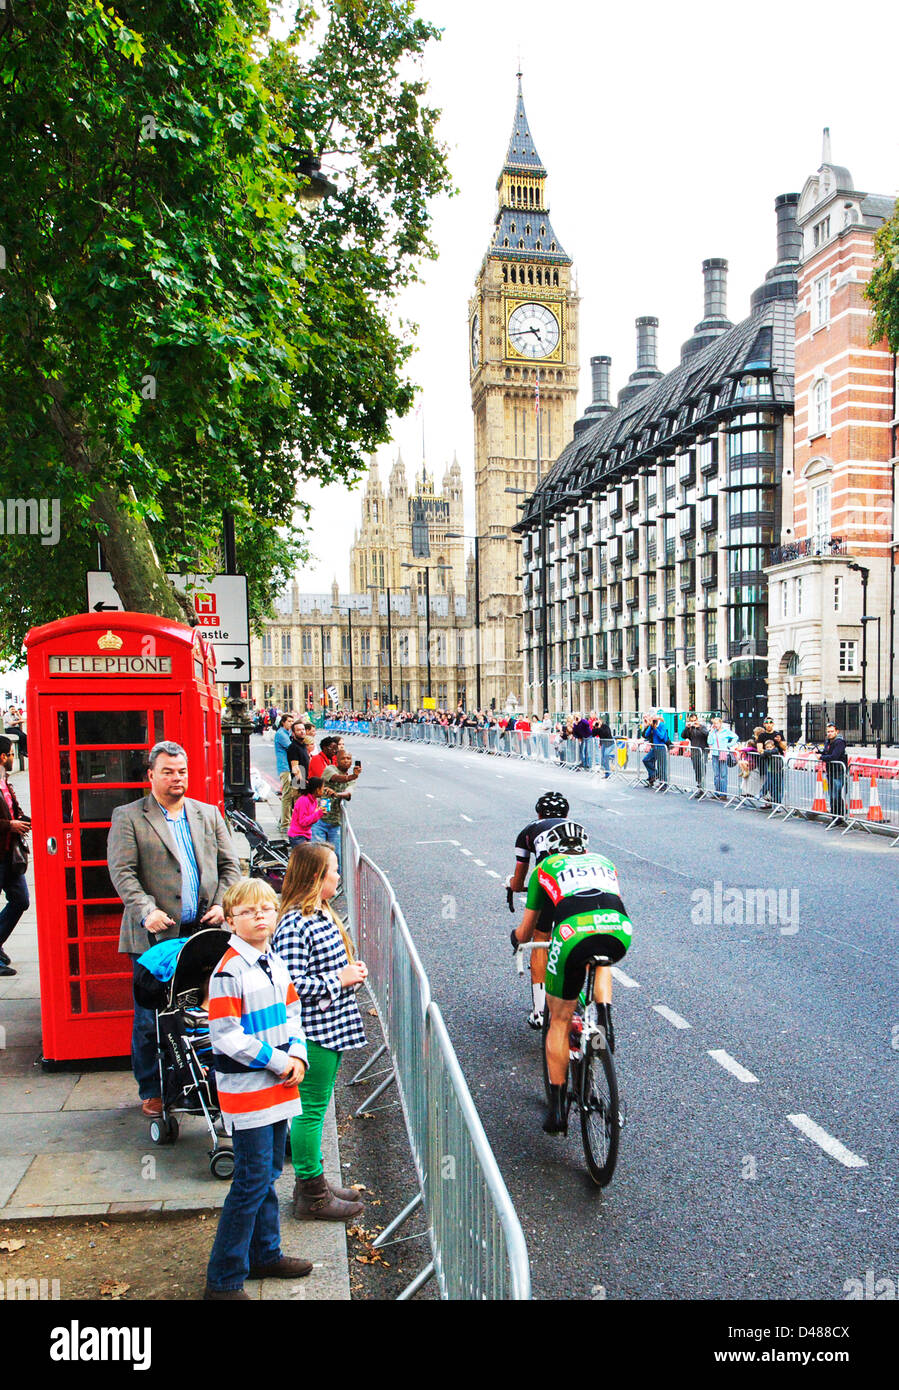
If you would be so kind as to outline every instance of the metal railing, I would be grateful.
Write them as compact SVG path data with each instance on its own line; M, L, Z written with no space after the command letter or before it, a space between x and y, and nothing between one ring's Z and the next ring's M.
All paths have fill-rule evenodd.
M388 1073L355 1113L366 1113L390 1085L396 1086L421 1190L378 1236L373 1245L383 1247L411 1214L424 1205L433 1258L398 1297L407 1301L432 1278L436 1278L442 1299L530 1299L530 1268L523 1234L437 1006L431 999L429 982L391 886L381 870L362 852L348 819L343 820L343 857L350 928L369 971L367 983L386 1040L349 1083L359 1085L386 1054L391 1064Z
M386 721L366 721L357 725L347 720L348 732L532 760L563 770L583 769L599 780L609 774L631 785L651 785L654 791L676 790L695 800L718 799L732 808L764 810L770 817L788 820L795 816L827 822L828 829L845 820L849 829L860 827L873 832L897 835L892 844L899 845L899 759L851 756L843 774L843 793L831 795L826 768L838 764L822 764L823 801L818 779L818 750L798 751L788 755L757 750L735 742L724 757L707 748L654 745L652 765L647 762L651 746L639 736L581 740L541 732L526 734L508 730L412 723L394 725ZM855 767L861 789L860 804L852 810L848 789Z

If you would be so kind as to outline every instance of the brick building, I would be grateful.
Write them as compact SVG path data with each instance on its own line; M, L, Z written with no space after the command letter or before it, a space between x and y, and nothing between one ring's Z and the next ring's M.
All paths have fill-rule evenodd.
M795 434L792 466L784 468L781 541L766 572L770 586L768 679L770 711L798 738L806 703L859 701L862 693L863 657L867 657L866 693L869 704L876 696L877 624L868 625L867 641L862 630L863 601L868 615L879 616L883 694L890 690L891 598L895 583L893 566L897 536L895 423L897 414L895 361L885 342L870 342L871 311L862 293L872 271L875 231L893 212L893 199L856 190L850 171L831 162L829 133L825 131L822 164L805 184L796 215L802 238L796 318Z

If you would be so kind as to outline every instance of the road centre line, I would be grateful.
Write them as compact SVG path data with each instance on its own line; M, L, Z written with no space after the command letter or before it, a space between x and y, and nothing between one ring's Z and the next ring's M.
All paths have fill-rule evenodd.
M425 793L426 797L430 799L434 799L434 794L429 793Z
M695 882L695 875L684 872L637 853L627 847L603 838L603 845L618 849L658 869L676 874L690 881Z
M740 1064L723 1049L709 1050L708 1054L724 1068L739 1080L745 1083L758 1083L758 1078Z
M414 842L419 845L443 844L448 843L458 847L460 843L454 839L436 839L434 840L427 840ZM462 851L465 853L470 853L467 851Z
M653 1005L653 1010L672 1024L675 1028L682 1029L689 1029L691 1026L688 1021L674 1011L664 1005Z
M460 813L461 818L469 823L473 823L473 818L470 817L463 813Z
M486 870L487 875L492 877L496 879L500 879L500 874L490 869Z
M856 1168L868 1166L867 1161L849 1150L841 1143L813 1121L804 1113L786 1115L787 1120L819 1146L827 1153L848 1168Z
M460 853L466 856L471 857L473 852L468 849L460 846Z
M617 966L611 967L613 977L625 988L640 988L639 983L636 981Z
M485 861L475 858L473 861L473 863L481 867L485 867Z

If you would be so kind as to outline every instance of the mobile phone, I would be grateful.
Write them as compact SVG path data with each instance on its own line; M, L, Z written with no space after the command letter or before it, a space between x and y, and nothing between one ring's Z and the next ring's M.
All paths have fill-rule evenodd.
M361 770L362 763L358 760L357 759L354 764L355 768L359 770Z

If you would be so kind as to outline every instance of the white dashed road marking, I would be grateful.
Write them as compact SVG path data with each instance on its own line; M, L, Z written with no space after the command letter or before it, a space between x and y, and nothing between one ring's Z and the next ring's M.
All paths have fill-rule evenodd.
M805 1113L787 1115L787 1119L801 1132L816 1143L827 1153L848 1168L856 1168L867 1166L867 1161L849 1150L841 1143L813 1121Z
M429 799L434 799L434 794L428 793L426 793L426 797Z
M485 861L475 858L473 861L473 863L481 867L485 867Z
M472 856L472 852L464 847L460 847L460 852L464 855L470 857Z
M469 823L473 823L473 818L468 816L463 813L460 813L461 818Z
M614 978L625 988L639 988L639 983L629 976L617 966L611 966L612 972Z
M758 1083L758 1078L740 1064L723 1049L709 1050L709 1055L739 1080L745 1083Z
M497 879L501 876L495 871L488 869L486 871L487 875Z
M691 1027L688 1021L671 1009L663 1005L653 1005L653 1010L672 1024L675 1028L682 1029L687 1029Z
M460 843L454 839L438 839L436 840L429 840L414 842L419 845L439 844L448 843L458 847ZM461 851L464 853L469 853L469 851Z

